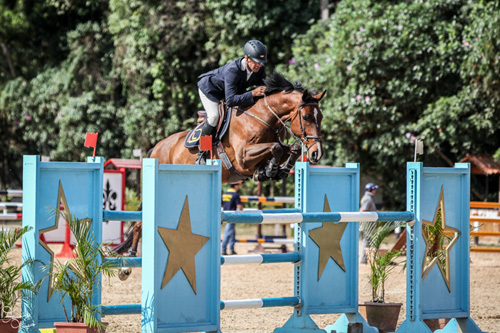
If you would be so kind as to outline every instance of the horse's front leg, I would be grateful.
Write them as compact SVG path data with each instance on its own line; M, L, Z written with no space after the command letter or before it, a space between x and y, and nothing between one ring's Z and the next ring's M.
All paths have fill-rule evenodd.
M301 147L293 143L290 147L290 152L288 158L283 165L279 169L277 175L272 179L276 180L280 180L288 177L290 171L293 167L298 158L299 158L300 154Z
M253 178L256 181L262 181L270 179L276 176L279 170L280 161L284 153L283 147L278 143L267 143L263 144L258 144L248 145L244 150L243 158L239 161L238 161L241 166L248 171L255 170ZM257 165L262 164L261 162L267 160L267 163L256 170L255 169Z

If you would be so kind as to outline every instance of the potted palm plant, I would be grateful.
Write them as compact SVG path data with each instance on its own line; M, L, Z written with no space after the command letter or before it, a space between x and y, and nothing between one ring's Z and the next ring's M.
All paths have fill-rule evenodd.
M75 217L77 216L66 214L62 210L60 213L67 220L69 227L75 238L75 257L63 263L56 261L54 269L46 275L52 277L54 291L60 295L60 303L62 304L65 316L67 322L54 323L58 332L103 332L107 325L101 322L99 318L102 313L100 305L93 304L92 300L100 285L100 277L105 276L109 278L117 273L118 268L109 263L104 260L105 254L102 244L96 243L91 227L93 222L89 219L79 219ZM64 300L66 297L70 299L71 305L69 309L65 308Z
M34 264L35 260L26 260L20 265L14 264L11 256L11 250L15 247L15 243L31 228L26 227L17 230L11 229L0 229L0 332L17 332L21 325L21 318L8 317L13 314L16 305L22 294L28 291L36 293L39 284L28 281L22 281L21 275L23 267Z
M371 289L371 301L360 304L359 308L360 312L370 325L378 328L380 332L392 332L396 330L397 324L402 303L385 303L385 283L390 274L395 267L394 261L403 251L395 250L384 251L380 249L383 242L395 228L402 224L399 222L383 223L379 224L375 223L363 223L362 229L369 242L370 246L368 258L368 263L370 267L370 272L368 276Z

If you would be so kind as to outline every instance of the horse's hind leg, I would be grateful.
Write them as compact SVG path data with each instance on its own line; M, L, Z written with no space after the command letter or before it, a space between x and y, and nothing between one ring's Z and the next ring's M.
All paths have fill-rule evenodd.
M133 230L132 235L133 233L132 244L129 253L130 258L131 257L135 257L137 256L137 252L138 242L141 236L142 232L142 222L134 222ZM128 267L123 267L119 270L118 276L121 281L126 281L132 272L132 268Z
M133 236L131 248L129 255L129 256L134 257L138 256L137 255L138 243L142 235L142 222L136 222L134 223L133 232Z

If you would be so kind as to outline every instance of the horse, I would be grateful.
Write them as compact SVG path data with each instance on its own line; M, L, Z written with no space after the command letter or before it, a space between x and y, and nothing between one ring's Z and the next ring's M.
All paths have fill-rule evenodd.
M323 155L321 132L322 113L319 104L327 90L312 96L299 82L292 84L281 73L274 73L264 80L266 87L265 95L257 100L252 107L236 107L229 110L231 119L227 132L222 138L219 145L220 149L214 149L213 159L222 159L222 183L237 183L250 179L257 181L263 181L271 179L278 180L288 176L293 165L300 155L301 145L306 149L308 160L314 164L318 163ZM184 144L189 131L183 131L172 135L159 142L151 151L150 158L157 158L160 164L195 164L199 149L195 148L187 149ZM132 254L136 251L142 223L138 222L134 226L132 245ZM284 141L293 141L289 145Z
M257 181L285 178L296 160L300 154L298 142L306 147L308 160L312 163L318 163L323 156L321 133L321 122L323 117L318 103L324 96L325 92L312 96L298 83L294 86L281 73L276 73L265 79L266 89L265 97L261 98L252 106L248 108L232 108L229 128L227 134L223 136L221 142L229 163L223 163L222 170L222 183L238 183L252 178ZM185 149L184 143L189 131L184 131L172 135L161 141L154 147L150 157L157 158L160 164L194 164L198 153L198 148ZM215 149L213 158L225 160L220 151ZM292 145L284 144L283 139L289 135L294 141ZM285 125L290 120L290 126Z

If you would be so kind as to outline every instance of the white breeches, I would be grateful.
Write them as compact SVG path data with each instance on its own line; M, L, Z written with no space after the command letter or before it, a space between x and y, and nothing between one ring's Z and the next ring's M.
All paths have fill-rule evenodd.
M215 127L217 126L219 120L218 103L219 102L215 102L211 101L199 88L199 95L202 102L204 108L207 113L207 121L210 126Z

